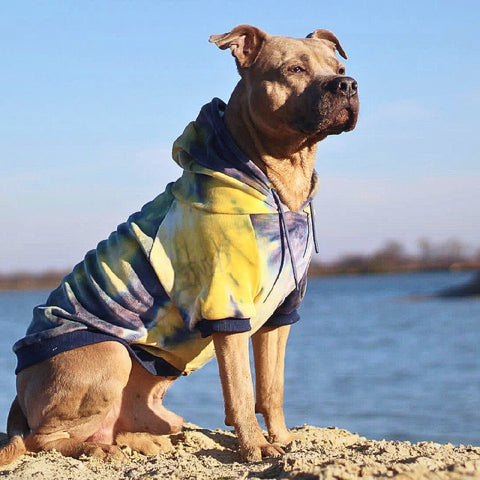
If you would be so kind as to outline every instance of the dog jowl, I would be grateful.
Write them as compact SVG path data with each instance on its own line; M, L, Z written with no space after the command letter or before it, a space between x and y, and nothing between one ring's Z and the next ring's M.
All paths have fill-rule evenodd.
M354 129L359 107L356 80L345 75L345 66L335 55L347 56L335 35L328 30L316 30L303 40L269 35L256 27L242 25L225 34L212 36L209 40L222 49L230 49L241 77L227 104L216 98L206 105L174 144L173 159L184 169L181 177L119 227L68 274L42 305L36 307L26 335L13 346L18 358L17 391L8 419L9 445L0 451L0 464L8 463L23 452L54 449L71 456L123 457L120 444L149 455L168 449L168 434L180 431L184 419L162 406L164 393L178 376L190 374L216 355L223 390L226 424L235 428L243 458L250 461L283 454L282 446L292 441L283 414L283 380L285 349L290 326L300 318L297 311L305 292L307 271L314 245L313 200L318 184L314 166L317 144L327 136ZM254 392L248 354L250 336L254 352L256 384ZM265 437L254 414L263 414L268 432Z

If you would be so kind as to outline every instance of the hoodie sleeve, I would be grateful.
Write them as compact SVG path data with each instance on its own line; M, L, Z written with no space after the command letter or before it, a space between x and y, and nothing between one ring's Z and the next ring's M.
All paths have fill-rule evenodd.
M196 325L204 338L215 332L225 332L232 333L250 331L250 319L257 312L254 305L259 286L259 264L256 243L250 221L248 216L231 215L216 215L209 220L208 234L202 241L204 251L208 253L207 259L209 264L207 275L203 277L202 290L199 295L200 319Z
M261 282L257 243L249 215L216 214L198 210L176 203L165 219L157 236L158 241L152 251L156 264L161 264L157 271L167 292L178 309L183 320L191 331L197 326L204 337L216 331L235 332L250 330L250 318L256 314L255 300L258 295Z

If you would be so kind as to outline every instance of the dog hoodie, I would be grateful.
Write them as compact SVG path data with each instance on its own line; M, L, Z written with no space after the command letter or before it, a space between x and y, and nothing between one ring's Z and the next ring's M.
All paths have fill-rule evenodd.
M89 344L113 340L123 343L134 357L150 372L157 375L186 375L199 368L214 356L212 332L254 332L263 325L277 326L295 323L299 318L297 311L305 291L307 270L313 250L314 236L311 201L317 189L317 177L314 172L310 197L298 212L292 212L282 203L267 176L242 153L230 136L223 122L225 104L218 98L203 107L196 121L190 123L173 145L173 158L183 169L183 175L175 182L169 184L164 192L132 216L85 257L49 296L46 303L35 308L32 321L24 338L15 343L13 349L19 359L16 372L61 352Z

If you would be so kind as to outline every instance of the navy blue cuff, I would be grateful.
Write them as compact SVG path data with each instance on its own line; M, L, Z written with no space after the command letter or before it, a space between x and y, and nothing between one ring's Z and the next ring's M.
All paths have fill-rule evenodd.
M229 318L224 319L216 320L210 320L204 319L198 322L196 326L200 331L202 338L208 337L213 333L219 332L228 333L237 333L249 331L251 330L250 319Z
M270 318L263 326L281 326L293 324L297 322L301 318L296 309L289 313L285 313L275 312Z
M182 372L162 358L149 353L140 347L142 346L132 345L127 347L131 354L140 364L144 368L153 375L158 376L177 376L182 375Z

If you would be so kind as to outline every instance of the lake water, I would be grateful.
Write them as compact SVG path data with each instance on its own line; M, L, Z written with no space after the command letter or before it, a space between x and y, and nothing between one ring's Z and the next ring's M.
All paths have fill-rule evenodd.
M449 300L431 299L413 301L409 296L433 293L446 287L463 283L473 276L467 271L366 276L343 276L311 279L301 310L302 320L292 328L287 353L285 403L286 418L289 426L308 424L323 426L335 425L373 439L422 440L480 445L480 299ZM15 359L10 346L25 333L34 306L44 301L48 292L42 291L21 292L0 292L0 326L3 333L0 339L0 430L5 431L6 419L10 403L14 396L14 377ZM208 428L223 427L223 404L216 362L212 362L187 378L180 378L167 393L165 404L188 421Z

